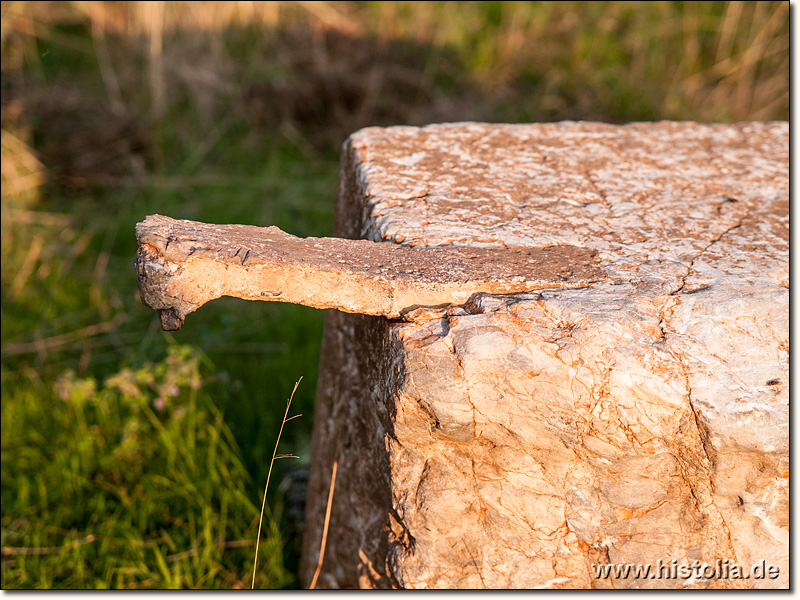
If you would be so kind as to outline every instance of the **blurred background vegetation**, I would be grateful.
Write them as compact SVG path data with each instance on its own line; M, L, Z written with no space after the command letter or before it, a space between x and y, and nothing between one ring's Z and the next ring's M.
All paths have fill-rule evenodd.
M13 2L2 2L2 588L101 587L250 587L258 516L267 469L287 398L297 378L304 376L293 405L304 416L287 426L280 448L302 458L280 463L270 491L256 587L297 587L297 560L323 312L296 306L220 299L192 315L181 333L161 333L154 313L139 303L132 261L135 254L134 224L152 213L213 222L275 225L297 236L330 236L337 186L338 148L349 133L363 126L467 120L520 122L576 119L615 122L662 119L721 121L789 119L789 2Z

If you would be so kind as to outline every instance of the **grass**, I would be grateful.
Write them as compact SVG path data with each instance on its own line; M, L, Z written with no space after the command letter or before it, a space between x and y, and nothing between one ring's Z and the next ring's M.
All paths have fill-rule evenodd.
M254 555L253 575L251 581L251 589L254 589L257 578L257 565L262 531L263 519L266 506L266 502L272 470L276 460L284 458L298 458L300 457L292 454L284 454L278 455L277 451L282 433L285 425L289 421L302 416L301 413L288 417L293 398L302 378L297 381L287 402L284 416L278 434L268 470L259 518L259 523L256 541L256 547Z
M273 224L297 236L330 236L337 188L338 148L348 133L363 126L460 120L503 121L685 119L708 121L789 118L788 2L471 2L270 2L143 3L7 2L2 3L2 264L0 268L2 367L2 587L245 587L251 583L259 506L287 395L303 375L292 406L305 417L285 429L283 444L302 459L276 465L254 585L265 588L296 586L304 468L307 462L323 313L304 307L221 298L189 316L181 333L161 333L154 313L139 304L133 270L134 224L150 213L222 223Z
M252 561L258 510L245 491L249 476L242 464L236 443L209 396L201 372L202 355L190 347L171 345L166 359L157 363L136 360L103 382L65 371L52 386L44 384L34 372L15 376L3 370L2 436L3 588L160 588L243 587L250 582L242 566ZM284 566L280 538L273 520L261 556L263 567L256 577L256 585L289 583L290 577Z

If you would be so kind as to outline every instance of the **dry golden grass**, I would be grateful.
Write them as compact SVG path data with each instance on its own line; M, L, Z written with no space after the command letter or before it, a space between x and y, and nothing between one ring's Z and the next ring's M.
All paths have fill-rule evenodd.
M283 458L299 458L298 456L290 454L285 454L277 455L277 450L284 427L287 422L302 415L299 414L288 417L294 395L302 379L302 376L296 383L287 402L283 419L278 434L270 463L263 496L259 521L254 558L253 574L252 578L251 589L254 589L257 574L258 554L261 536L263 519L266 503L268 489L273 467L276 460Z
M787 119L789 107L789 2L568 2L546 3L510 2L472 3L444 2L232 2L8 2L3 4L3 75L48 69L37 52L35 38L69 46L77 54L95 60L108 109L120 118L130 114L148 119L159 165L160 122L176 105L189 103L193 128L218 126L217 137L232 126L233 116L246 116L253 129L315 144L320 139L336 147L349 132L364 125L459 120L542 120L579 119L618 121L652 119L715 121ZM66 23L87 24L92 37L80 39L53 26Z

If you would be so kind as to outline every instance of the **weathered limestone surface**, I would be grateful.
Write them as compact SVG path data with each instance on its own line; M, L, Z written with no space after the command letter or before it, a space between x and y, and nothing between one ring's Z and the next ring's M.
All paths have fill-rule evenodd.
M349 312L398 318L417 308L465 304L476 293L507 294L546 288L581 287L606 276L595 264L596 252L569 245L494 249L486 248L423 248L335 238L297 238L274 227L262 228L244 225L213 225L152 214L135 227L139 248L136 264L140 294L144 304L159 311L164 330L180 329L186 316L209 301L226 295L251 300L281 301Z
M788 123L709 125L663 122L616 126L588 123L525 125L458 124L361 130L344 147L336 235L420 247L461 246L492 248L572 245L595 251L607 278L576 289L545 289L506 296L480 295L465 305L409 311L403 320L328 312L317 402L304 550L306 584L316 568L333 461L339 461L327 548L318 587L787 587L789 582L788 393L789 246ZM777 579L595 579L593 566L614 563L672 564L729 562L747 569L763 560L781 569Z

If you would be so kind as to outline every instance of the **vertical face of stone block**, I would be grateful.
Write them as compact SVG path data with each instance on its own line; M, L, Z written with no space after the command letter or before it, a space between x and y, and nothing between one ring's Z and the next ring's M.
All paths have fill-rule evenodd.
M447 315L446 334L407 354L409 368L429 372L429 357L435 357L436 372L452 373L446 381L408 375L400 397L392 456L409 455L391 475L394 482L424 480L411 497L402 492L393 498L411 531L435 531L417 538L417 552L405 557L407 586L534 587L558 580L573 587L592 587L591 561L653 563L655 547L662 561L723 555L729 550L719 513L708 506L697 506L698 498L710 499L710 463L705 453L682 366L660 340L656 318L645 319L633 301L590 290L570 296L517 298L472 314ZM452 565L464 560L467 549L480 557L480 568L452 582ZM438 567L425 558L441 552L447 541L462 540ZM431 339L425 326L402 326L404 339ZM458 514L460 518L443 520L443 514ZM426 476L413 472L422 463ZM446 356L453 368L441 368ZM447 390L447 402L436 398ZM425 432L425 423L439 424Z
M702 125L690 123L652 123L617 126L585 123L539 125L454 124L415 128L368 129L353 135L344 149L336 235L412 245L502 247L572 244L597 251L608 280L577 289L472 298L465 306L415 310L402 321L331 313L326 324L309 493L305 578L315 569L333 458L340 461L321 585L333 587L712 587L780 587L788 584L788 123ZM600 568L624 563L662 569L656 577L603 577ZM700 577L697 565L719 565L739 565L750 578ZM762 561L777 568L777 577L753 577L751 567Z

